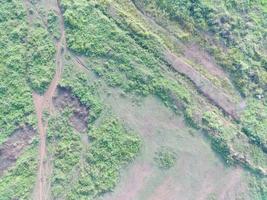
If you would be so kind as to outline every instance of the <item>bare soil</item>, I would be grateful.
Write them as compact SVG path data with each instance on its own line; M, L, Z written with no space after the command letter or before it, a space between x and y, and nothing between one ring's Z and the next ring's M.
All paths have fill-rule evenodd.
M152 174L151 166L145 163L141 163L137 165L130 169L128 176L129 181L122 185L119 185L120 189L120 192L113 196L107 196L106 199L111 200L134 200L138 199L138 195L141 190L143 189L143 185L145 185L147 181Z
M213 58L196 44L185 44L180 41L176 36L174 27L169 28L167 24L163 25L158 22L155 18L141 8L138 1L132 1L133 4L138 11L140 16L147 21L147 23L152 26L149 28L154 28L156 32L158 31L162 34L169 37L176 47L181 51L183 58L176 55L172 52L167 47L163 47L163 54L165 55L165 59L171 66L174 70L183 75L193 82L197 89L199 91L213 104L221 109L226 114L230 116L234 119L238 120L240 112L245 108L245 104L243 100L239 100L239 95L233 95L233 91L230 92L225 90L223 87L217 86L210 80L206 77L199 71L188 63L186 61L192 61L203 68L216 78L217 76L219 80L223 79L227 81L228 84L232 86L231 82L226 73L218 66Z
M194 62L202 65L209 73L222 79L228 78L227 77L228 75L222 70L220 66L217 65L215 60L207 53L203 50L197 45L196 44L192 44L185 47L184 48L183 55L190 60L196 61Z
M234 200L243 193L245 200L250 199L246 196L247 192L247 186L244 177L244 169L232 167L226 167L212 150L208 141L205 140L201 132L193 130L188 128L181 117L175 115L159 101L152 97L148 97L136 104L131 97L127 96L121 97L120 93L110 90L111 94L107 96L104 88L102 93L106 97L104 101L121 120L125 121L126 126L137 133L142 137L143 145L139 156L132 164L122 171L120 182L112 193L104 195L101 199L108 200L167 200L205 200L213 193L217 199L224 200ZM172 148L177 155L177 160L175 166L168 170L160 170L155 164L153 159L155 154L160 146L167 146Z
M238 120L239 119L239 115L238 110L240 109L240 105L234 101L236 100L227 94L226 95L222 89L217 87L210 81L206 78L203 76L191 66L185 62L182 58L178 57L169 51L166 51L165 54L166 61L178 72L184 75L188 78L194 83L196 87L206 98L210 100L211 103L223 110L223 112L230 116L234 119Z
M88 108L80 102L78 98L73 95L72 94L70 89L65 88L61 87L58 87L57 90L56 94L53 98L53 104L55 108L55 109L60 110L64 109L66 107L70 107L73 111L73 113L69 120L70 120L70 124L79 132L85 132L87 129L88 124L89 108Z
M43 112L46 108L50 113L53 112L53 107L52 98L55 93L57 87L60 79L63 67L63 61L64 55L66 51L66 45L64 27L64 23L60 8L59 1L52 1L57 5L55 8L58 14L59 12L61 38L57 41L55 41L56 51L56 68L53 80L51 82L46 92L42 95L36 94L38 93L33 92L33 97L35 108L36 113L38 121L38 129L40 137L39 156L39 163L38 174L36 184L33 195L33 199L44 200L49 199L49 183L48 179L51 172L50 161L47 156L46 141L46 132L47 122L43 122L42 115L43 117ZM45 19L42 18L45 28L46 26ZM36 10L37 14L40 11Z
M14 165L17 159L22 153L25 148L31 143L36 132L33 128L29 126L25 126L18 129L9 137L7 141L3 143L0 147L0 177L4 172L4 171Z
M179 193L180 189L179 185L175 185L172 177L167 177L161 185L157 188L156 189L153 193L149 199L150 200L174 200L180 197L175 196Z

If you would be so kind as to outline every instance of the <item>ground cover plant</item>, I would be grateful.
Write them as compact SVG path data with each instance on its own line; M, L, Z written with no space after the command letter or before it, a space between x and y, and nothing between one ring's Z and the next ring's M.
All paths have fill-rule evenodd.
M128 36L128 32L113 23L113 19L106 15L100 10L94 7L99 5L94 2L87 3L83 1L77 3L77 9L72 9L71 1L62 1L66 26L67 40L70 49L77 53L86 55L90 60L88 66L100 77L104 78L110 86L123 88L127 92L134 92L140 95L154 94L161 98L166 104L175 107L178 100L181 107L189 121L197 126L203 127L208 133L215 132L221 134L209 134L213 139L214 148L222 152L229 152L224 154L226 160L232 160L232 145L236 144L231 142L236 137L229 129L234 127L238 133L240 128L234 123L227 128L217 130L213 125L220 122L205 123L205 113L212 113L211 118L220 121L223 117L218 111L210 112L210 108L203 108L195 98L192 98L190 93L184 82L175 80L169 77L167 72L163 70L165 63L153 56L154 52L149 51L138 43L134 38ZM96 34L82 34L93 29ZM203 120L194 118L196 115L200 116L202 112ZM89 16L85 20L83 16ZM122 39L125 43L119 43ZM131 49L126 47L131 45ZM84 38L80 38L81 34ZM160 55L160 51L156 54ZM141 54L136 52L143 52Z
M172 167L173 166L174 166L176 160L176 156L174 152L173 152L171 148L165 147L161 147L156 154L154 158L155 162L157 163L158 167L164 169L168 169Z
M106 0L72 0L26 1L11 0L1 2L0 12L0 160L15 159L0 171L0 199L35 199L39 197L55 199L96 199L112 193L120 183L121 173L125 170L143 169L143 173L151 174L151 169L160 174L157 181L148 183L150 190L141 192L143 199L154 199L152 187L160 198L172 198L159 191L167 185L175 191L171 183L177 183L171 175L173 170L182 169L182 160L192 159L190 153L182 154L177 145L186 136L170 134L168 125L155 132L151 118L157 121L155 116L143 118L145 125L140 125L140 120L129 121L133 115L148 116L141 112L134 112L127 115L115 114L119 107L127 105L128 111L132 105L143 107L145 99L155 98L175 115L183 117L187 127L204 136L216 154L229 169L233 169L233 178L229 178L229 185L235 185L234 179L244 172L249 189L244 189L244 199L250 195L252 199L266 199L265 181L267 174L267 117L266 94L267 82L266 31L267 5L265 1L247 1L239 0L225 1L205 0L201 1L169 0L164 1ZM130 98L133 104L110 103L107 99L116 97L115 91L119 92L120 100ZM216 186L203 194L212 199L217 197ZM166 137L160 136L165 146L157 149L156 138L166 131ZM140 152L150 155L151 159L142 166ZM11 146L10 141L14 141L14 147L10 155L2 155ZM134 123L139 127L137 132L128 127ZM225 190L218 198L225 198L230 193ZM169 142L173 146L168 149L167 138L173 138ZM27 136L16 137L16 134L28 134ZM171 176L164 184L165 176ZM152 129L156 134L152 132L144 135Z

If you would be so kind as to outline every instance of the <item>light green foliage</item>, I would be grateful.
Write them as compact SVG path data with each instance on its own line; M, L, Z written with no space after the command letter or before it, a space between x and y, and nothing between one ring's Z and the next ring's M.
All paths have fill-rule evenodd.
M182 88L177 82L167 80L160 71L162 63L146 50L142 48L130 37L111 20L99 10L95 8L94 4L86 1L79 1L74 3L77 9L73 9L74 7L70 0L62 1L64 10L64 17L66 25L67 41L69 48L78 53L82 53L89 57L92 68L99 76L104 78L108 84L114 87L118 86L122 87L125 91L132 91L141 95L145 95L163 92L159 96L166 99L171 87L175 88L177 97L186 101L190 101L190 96L187 91Z
M51 180L52 194L53 198L57 198L62 196L67 189L71 186L70 182L72 181L72 174L75 167L79 162L81 154L82 146L81 139L78 133L74 131L72 127L69 124L68 117L70 113L66 112L61 114L63 116L55 116L49 119L49 127L47 132L48 136L48 140L52 145L49 146L49 152L53 155L54 159L53 164L54 168Z
M53 198L63 197L64 196L68 199L93 199L101 194L112 190L115 186L119 179L119 171L122 166L126 164L134 158L139 150L140 146L140 139L135 135L127 133L123 126L114 118L110 117L105 121L101 123L99 127L95 127L90 130L88 134L90 143L88 147L84 150L82 150L82 142L79 134L72 129L68 123L68 112L64 112L63 115L50 119L48 135L49 140L52 144L50 147L50 151L54 156L54 169L52 177L52 194Z
M177 158L176 158L177 156L175 152L170 148L166 147L161 147L156 153L154 159L158 167L164 169L168 169L174 166Z
M266 178L256 177L253 177L249 178L249 183L251 194L252 195L250 195L253 200L263 200L267 199L267 180Z
M49 10L47 15L48 29L51 34L57 39L59 39L61 34L60 31L60 25L59 18L55 11L51 10Z
M122 166L126 164L134 158L138 152L140 148L140 139L135 135L127 133L123 126L119 122L119 121L113 118L109 118L109 119L105 121L98 127L89 132L90 142L90 146L86 158L87 164L88 164L84 171L79 180L79 184L72 190L71 199L75 199L74 197L81 199L95 199L95 197L112 190L115 186L119 179L119 171Z
M266 6L266 2L260 0L253 3L249 1L238 0L232 1L224 1L216 2L212 0L204 1L193 1L181 0L175 1L169 0L163 1L157 0L155 1L144 1L147 6L150 5L150 8L156 8L162 11L173 21L177 22L184 29L200 38L201 38L203 33L210 32L209 37L213 37L216 42L211 44L205 43L205 48L208 48L214 55L219 63L229 71L235 84L243 95L248 96L252 94L257 95L261 95L265 90L267 82L266 75L267 58L263 52L267 50L264 46L267 25L266 21L267 13L265 8ZM217 43L224 43L229 50L226 53L213 46Z
M38 152L36 143L31 145L20 157L17 161L15 165L0 179L0 196L1 200L6 200L15 199L26 200L30 199L36 178L37 166L37 154Z
M26 122L30 124L35 124L31 115L33 111L33 106L31 96L31 92L28 86L25 78L26 74L25 56L26 50L25 44L27 33L25 10L24 10L20 1L6 1L1 3L0 10L0 47L0 75L1 79L0 90L0 131L1 129L0 138L0 143L18 127Z
M82 142L81 135L72 128L69 124L69 118L72 111L67 108L62 112L51 118L49 122L48 138L51 143L49 148L52 155L54 155L54 173L52 176L52 195L54 199L63 196L67 199L95 199L95 197L112 190L115 186L119 179L119 172L122 166L133 160L140 148L140 139L135 135L127 132L123 126L118 120L111 116L103 116L99 119L101 112L104 108L97 95L95 86L89 80L87 75L74 68L72 65L65 65L62 80L59 86L70 88L74 95L84 104L89 108L89 127L88 134L89 142L88 146ZM97 125L93 125L96 119L98 120Z
M53 43L46 30L40 25L38 21L30 27L27 21L26 11L21 1L6 1L1 3L0 38L0 73L1 79L0 94L0 123L1 131L0 142L5 139L6 136L11 134L17 127L26 123L33 125L36 123L36 119L32 115L34 107L33 108L32 93L31 88L41 93L44 92L51 80L55 69L54 60L55 48Z
M214 106L208 105L199 97L199 93L189 90L194 90L192 86L182 77L178 75L173 76L163 59L160 51L161 49L156 42L158 38L150 36L148 44L143 34L136 33L139 29L121 23L127 22L126 16L120 13L124 17L114 14L117 10L109 12L109 6L112 6L112 2L79 1L63 0L62 4L64 11L64 19L66 26L66 35L68 47L75 52L86 56L86 65L94 71L98 77L105 80L111 87L119 87L128 92L132 92L139 95L144 96L151 94L158 96L166 105L177 110L182 110L188 122L196 127L204 129L212 141L212 146L226 158L227 162L232 161L232 154L229 149L233 146L237 152L237 145L233 142L236 138L236 133L240 132L240 127L234 122L227 118ZM192 3L183 1L186 5L184 9L188 9L192 7ZM248 144L245 139L240 146L244 147ZM202 13L202 8L195 12ZM214 110L214 112L205 112L208 110ZM115 5L119 8L119 3ZM190 12L188 10L184 14ZM162 3L169 3L167 1Z
M212 146L215 150L219 152L222 157L224 157L227 163L232 162L229 147L230 140L234 137L233 136L234 127L229 127L224 124L219 115L216 111L212 111L214 112L205 112L202 118L203 123L204 125L204 129L207 133L211 134L210 137Z
M31 27L27 20L27 13L22 1L14 0L10 1L1 1L0 10L0 82L0 145L18 128L26 124L35 128L37 122L34 112L34 107L32 97L32 89L41 92L47 87L53 75L54 68L53 61L55 51L53 44L44 28L36 23ZM30 199L34 184L36 179L37 165L37 156L38 150L36 144L30 144L25 150L13 166L0 177L0 199L6 200L15 199L27 200Z
M258 100L252 99L248 101L248 103L246 109L242 115L241 120L241 122L243 126L244 132L249 135L249 137L253 139L253 141L266 147L267 150L267 136L266 132L267 128L267 106L260 101Z
M29 78L29 83L32 89L40 93L44 93L48 87L52 79L55 72L55 47L51 38L47 30L40 25L36 24L32 29L31 27L28 37L28 41L27 62L27 66L28 70L27 71Z
M102 104L99 98L98 98L96 90L93 84L89 81L87 76L83 73L79 72L76 71L72 65L66 65L65 67L63 76L61 82L60 81L60 86L70 88L74 95L78 97L81 102L85 105L90 108L90 111L89 122L93 122L99 115L102 110L103 105Z

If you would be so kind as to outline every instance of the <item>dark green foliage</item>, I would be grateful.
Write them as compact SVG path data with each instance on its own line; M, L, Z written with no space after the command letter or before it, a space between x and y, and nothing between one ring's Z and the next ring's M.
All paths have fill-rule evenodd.
M158 167L164 169L168 169L174 166L176 161L177 157L176 153L170 148L168 147L161 147L155 154L155 155L154 159Z

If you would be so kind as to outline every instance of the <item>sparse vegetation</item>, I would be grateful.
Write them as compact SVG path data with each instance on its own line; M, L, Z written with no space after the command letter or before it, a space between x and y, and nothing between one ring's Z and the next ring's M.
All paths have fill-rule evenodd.
M25 151L17 161L15 166L14 166L0 178L0 195L2 200L17 199L26 200L30 199L36 177L37 167L37 156L38 152L37 143L35 142Z
M41 1L23 1L14 0L1 2L0 10L0 146L20 127L28 126L37 131L37 121L33 103L32 93L45 94L60 62L56 58L56 50L63 64L62 75L57 86L65 88L88 109L89 114L86 132L81 133L71 126L70 119L74 111L70 107L55 111L46 110L42 115L44 125L48 121L47 137L49 154L52 160L51 193L53 199L63 198L68 199L95 199L104 194L113 190L119 181L121 169L135 158L141 147L141 138L125 128L125 121L113 115L99 94L99 89L119 88L126 99L129 94L141 99L150 96L157 96L165 106L171 108L177 115L182 113L187 124L205 133L213 149L229 164L238 164L251 172L249 180L252 198L262 200L266 199L267 151L267 108L266 104L267 86L267 60L266 53L267 17L266 2L261 0L252 1L236 0L227 1L173 0L138 1L116 0L71 0L51 1L48 6ZM29 145L11 168L4 172L0 179L0 199L29 199L32 191L37 171L37 141ZM201 90L205 83L199 85L187 74L174 69L166 57L166 52L171 52L193 68L207 79L236 103L237 118L226 112L212 97ZM175 165L178 153L170 148L162 147L155 153L154 162L160 169L169 169ZM207 53L206 68L184 52L192 44ZM214 59L215 73L223 73L222 79L209 72L209 65ZM66 37L66 48L61 41L60 36ZM77 70L75 60L79 63L84 70ZM88 73L94 73L94 79L89 78ZM64 27L61 21L61 13L64 20ZM209 198L213 199L216 195L212 193Z
M168 169L174 166L174 163L175 165L177 155L176 154L171 148L167 147L161 147L156 153L154 159L158 167L162 169Z
M88 148L88 151L86 156L87 166L82 172L77 184L73 189L69 197L71 199L81 199L85 198L94 199L98 196L104 193L111 191L119 181L119 171L124 165L133 160L133 159L139 151L140 147L140 139L135 135L127 133L122 125L115 119L110 118L102 123L98 128L94 128L89 134L89 138L91 142L91 147Z
M118 181L119 177L119 169L134 158L138 152L140 147L140 139L135 135L127 133L119 121L110 117L102 122L99 127L91 128L88 133L90 144L88 147L83 147L79 133L75 132L68 124L68 120L64 120L61 117L51 118L49 128L50 126L48 137L52 144L50 147L50 151L54 156L54 170L52 178L52 192L53 198L64 197L68 199L93 199L100 195L113 189ZM68 112L63 114L68 119Z

